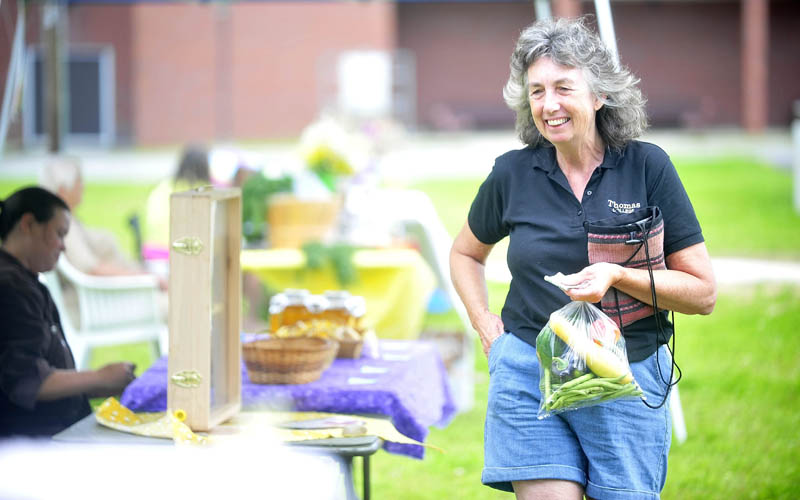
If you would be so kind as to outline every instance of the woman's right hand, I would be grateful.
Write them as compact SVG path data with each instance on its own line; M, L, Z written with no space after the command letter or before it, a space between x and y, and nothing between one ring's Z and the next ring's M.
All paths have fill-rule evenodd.
M504 334L504 326L501 318L497 315L487 310L473 326L474 326L480 337L484 353L488 358L491 346L497 338Z
M136 378L134 374L135 366L133 363L125 362L119 362L106 365L97 370L98 377L100 382L96 388L90 394L95 397L104 397L118 395L122 393L126 386Z
M70 369L55 369L46 377L41 385L37 394L37 399L43 401L50 401L85 393L88 397L102 397L115 396L121 394L125 387L136 378L134 374L135 364L127 362L119 362L106 365L97 370L78 371Z

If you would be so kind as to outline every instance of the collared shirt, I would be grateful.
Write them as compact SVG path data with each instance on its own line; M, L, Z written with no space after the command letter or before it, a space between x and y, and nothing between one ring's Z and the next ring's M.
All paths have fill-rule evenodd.
M74 369L74 359L63 334L58 312L47 289L39 280L37 275L26 268L14 257L0 248L0 437L16 435L43 436L55 434L89 414L90 408L87 397L83 395L68 397L52 401L37 401L36 397L44 380L56 369Z
M583 223L607 218L649 206L660 206L665 226L664 252L666 256L704 240L692 206L674 167L666 153L655 145L632 140L621 152L606 148L602 164L594 170L581 200L577 199L557 163L555 147L546 146L511 151L497 158L493 170L481 186L469 212L468 222L471 230L481 242L491 245L510 235L507 259L512 279L501 317L506 329L535 347L536 336L548 321L550 313L566 305L571 300L560 290L542 279L547 275L576 273L588 265L587 236ZM649 316L624 328L629 361L639 361L652 354L665 339L657 339L655 316ZM666 320L666 312L662 312L669 334L673 327Z

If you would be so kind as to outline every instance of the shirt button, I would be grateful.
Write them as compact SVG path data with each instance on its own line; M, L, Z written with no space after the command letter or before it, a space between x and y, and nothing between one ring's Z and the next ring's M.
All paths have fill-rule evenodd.
M57 333L58 329L56 325L54 324L52 324L50 328L52 333Z
M583 211L582 210L578 210L577 215L580 215L578 216L582 215Z
M590 190L589 190L586 192L587 196L591 196L592 195L592 191Z

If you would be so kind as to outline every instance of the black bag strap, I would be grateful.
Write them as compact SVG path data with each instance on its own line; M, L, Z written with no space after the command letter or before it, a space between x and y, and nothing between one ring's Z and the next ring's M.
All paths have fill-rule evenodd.
M660 403L656 405L652 405L643 399L642 402L650 408L655 409L661 408L666 402L670 394L672 387L678 383L682 376L682 372L675 359L676 333L674 318L674 311L671 311L673 328L672 342L671 348L666 337L666 327L663 323L657 302L657 297L648 243L650 230L654 227L655 217L641 220L635 223L641 232L646 258L647 268L649 274L652 304L655 314L657 337L657 345L661 340L666 345L671 357L669 380L664 380L661 371L659 355L660 348L656 350L656 364L658 373L666 387L664 394ZM679 374L675 377L675 371ZM658 214L660 218L660 210Z
M659 375L667 388L659 405L652 405L643 400L644 404L650 408L655 409L662 407L669 396L672 386L677 384L682 376L682 372L675 360L676 334L674 315L674 310L672 314L673 333L671 347L667 338L666 329L658 307L649 243L650 233L663 220L659 206L649 206L644 208L634 210L629 213L595 221L584 221L584 227L588 235L629 235L626 244L643 246L645 251L647 269L649 273L652 305L655 313L657 344L661 343L666 346L671 356L671 360L669 380L665 380L661 374L661 366L659 356L659 349L656 350L656 364ZM617 289L613 289L621 334L625 335L624 330ZM630 256L629 260L638 253L639 249Z

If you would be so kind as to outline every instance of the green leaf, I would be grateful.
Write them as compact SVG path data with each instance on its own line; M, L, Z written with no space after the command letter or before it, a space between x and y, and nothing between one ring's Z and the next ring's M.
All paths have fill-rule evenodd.
M353 258L356 248L348 244L339 243L328 246L320 242L308 242L301 247L306 259L307 268L317 270L322 269L326 266L330 266L339 285L343 288L357 281L357 271L353 262Z

